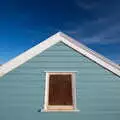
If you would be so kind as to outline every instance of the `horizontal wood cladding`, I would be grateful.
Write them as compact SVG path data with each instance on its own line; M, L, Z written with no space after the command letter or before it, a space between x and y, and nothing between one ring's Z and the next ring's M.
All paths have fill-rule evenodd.
M43 119L58 120L66 118L70 120L76 119L77 120L107 120L105 119L114 120L120 120L120 78L92 61L84 56L78 53L69 47L62 43L58 43L45 51L41 54L31 59L27 62L10 72L6 75L0 78L0 120L14 120L12 119L21 120L33 120ZM76 90L77 108L81 111L76 113L72 112L63 113L55 112L50 113L46 114L37 112L38 110L43 109L44 103L45 78L45 71L75 71L76 79Z

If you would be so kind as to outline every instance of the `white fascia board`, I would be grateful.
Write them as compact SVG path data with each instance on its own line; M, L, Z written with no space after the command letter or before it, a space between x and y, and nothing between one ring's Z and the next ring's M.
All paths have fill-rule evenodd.
M56 34L50 37L44 41L28 50L25 52L16 57L4 64L0 67L0 76L6 75L5 74L21 65L30 59L34 57L50 47L55 44L61 40L61 38L59 34L59 33Z
M82 44L81 44L75 40L68 36L62 33L60 34L63 38L62 39L63 42L72 48L85 56L94 61L105 68L119 76L120 76L120 66L118 66L118 65L114 63L110 60L106 58L92 50L88 48Z
M61 32L58 32L58 33L50 37L44 41L32 48L21 54L15 58L6 63L1 66L0 67L0 76L6 75L5 74L21 65L30 59L41 53L45 50L47 49L58 42L62 41L64 43L75 50L92 60L99 64L110 71L111 71L117 75L120 76L120 66L118 66L118 65L114 63L110 60L106 58L92 50L88 48L82 44L78 42L70 37Z

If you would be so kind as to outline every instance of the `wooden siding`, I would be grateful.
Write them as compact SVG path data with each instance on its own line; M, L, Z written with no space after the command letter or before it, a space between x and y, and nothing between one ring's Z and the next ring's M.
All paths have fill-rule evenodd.
M39 55L33 58L27 62L16 69L12 71L0 79L0 120L34 120L43 119L56 120L65 119L74 120L72 119L81 120L120 120L120 78L92 61L85 57L80 54L69 47L62 43L58 43L45 51ZM39 112L38 113L39 109L43 108L44 102L45 77L45 76L45 71L76 71L77 100L77 107L81 112L64 112L66 113L58 112L48 112L50 113Z

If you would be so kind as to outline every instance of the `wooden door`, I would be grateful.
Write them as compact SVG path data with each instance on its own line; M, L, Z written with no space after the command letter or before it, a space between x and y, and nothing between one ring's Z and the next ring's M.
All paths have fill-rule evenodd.
M50 75L49 78L49 92L48 105L60 105L58 106L63 105L61 106L69 105L73 105L72 92L72 75L70 74L62 74L64 75L58 74L54 74L56 75Z

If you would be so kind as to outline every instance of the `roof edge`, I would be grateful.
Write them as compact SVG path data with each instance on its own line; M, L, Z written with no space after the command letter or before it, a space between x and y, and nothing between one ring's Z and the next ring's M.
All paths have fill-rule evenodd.
M1 66L0 67L0 76L2 76L6 74L12 70L23 64L27 61L39 54L48 48L55 44L61 40L60 34L62 33L60 32L59 32L55 34L45 40L33 47L22 53L9 61L5 63Z
M118 75L119 77L120 75L120 66L109 59L96 52L84 45L77 41L71 37L70 37L67 35L61 32L60 35L65 39L62 41L66 42L67 46L68 45L82 54L92 60L99 64L110 71Z
M6 74L12 70L16 68L29 60L37 55L41 53L45 50L47 49L58 42L62 41L64 43L75 50L80 53L97 63L110 71L119 76L120 76L120 66L119 66L110 60L99 54L87 47L82 44L74 39L65 34L61 32L59 32L45 40L37 45L29 49L25 52L14 58L1 66L0 67L0 76L2 76Z

